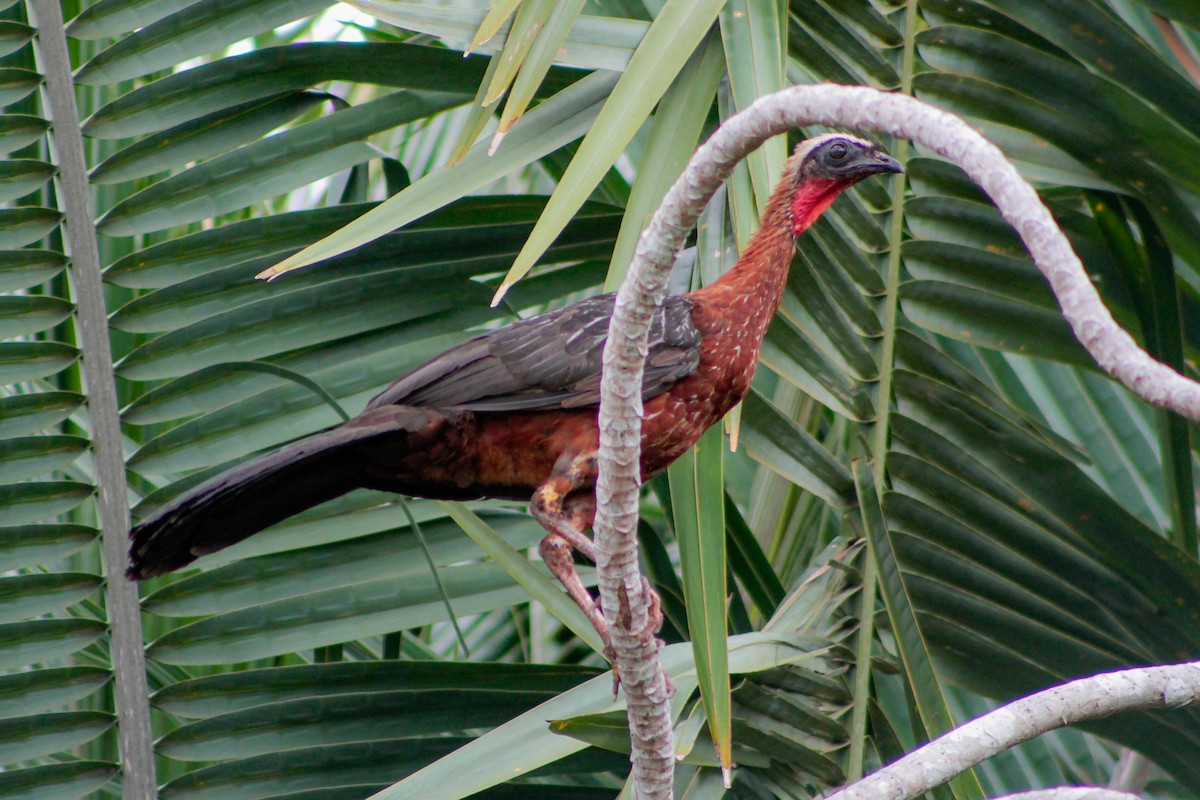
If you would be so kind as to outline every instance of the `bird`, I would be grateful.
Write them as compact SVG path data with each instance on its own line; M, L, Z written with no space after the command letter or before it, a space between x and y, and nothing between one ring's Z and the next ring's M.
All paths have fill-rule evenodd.
M140 580L172 572L314 506L361 487L439 500L497 499L529 500L531 515L548 531L538 548L543 560L611 647L604 613L575 572L575 551L595 562L595 546L587 534L595 517L601 358L616 295L605 294L476 335L406 373L369 401L361 415L239 464L183 493L132 528L128 579ZM904 172L900 163L871 142L846 133L828 133L798 143L761 214L760 223L734 267L712 283L689 293L666 297L651 321L642 388L641 471L644 480L665 469L743 398L750 388L764 335L782 299L796 238L812 225L845 189L872 175ZM662 621L651 592L655 632Z

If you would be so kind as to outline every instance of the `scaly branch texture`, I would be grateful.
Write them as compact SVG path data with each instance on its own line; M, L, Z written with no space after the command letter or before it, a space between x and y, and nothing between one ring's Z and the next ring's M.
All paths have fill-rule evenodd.
M963 168L991 197L1007 221L1014 226L1052 288L1076 336L1101 367L1145 400L1200 422L1200 386L1150 357L1117 325L1088 278L1077 256L1034 190L996 148L959 117L905 95L891 94L865 87L816 85L795 87L762 98L729 120L701 147L667 195L643 235L618 295L605 351L599 422L601 432L595 530L600 598L613 619L612 640L629 707L635 784L642 798L670 797L671 725L665 685L652 643L636 634L645 627L648 609L637 570L636 532L637 528L642 365L651 315L663 297L667 275L687 235L715 190L728 178L737 162L771 136L812 124L878 131L909 139L932 150Z
M993 800L1138 800L1142 795L1102 787L1070 786L1036 790L1011 794Z

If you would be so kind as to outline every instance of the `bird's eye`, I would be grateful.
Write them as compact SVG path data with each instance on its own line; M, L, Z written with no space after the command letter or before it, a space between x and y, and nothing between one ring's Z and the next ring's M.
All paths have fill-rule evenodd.
M829 148L828 153L829 157L835 161L840 160L846 157L848 153L848 149L846 145L841 143L835 143Z

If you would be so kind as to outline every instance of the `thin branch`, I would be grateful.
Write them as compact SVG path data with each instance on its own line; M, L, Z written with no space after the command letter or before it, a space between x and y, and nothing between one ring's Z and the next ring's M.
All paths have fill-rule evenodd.
M1099 787L1055 787L1010 794L993 800L1140 800L1140 794Z
M912 98L863 87L820 85L795 87L762 98L729 120L699 149L643 233L628 274L619 291L605 351L599 424L601 432L595 532L599 561L598 576L601 599L611 622L615 659L625 687L629 708L635 780L644 797L670 797L670 721L666 692L652 638L636 634L644 630L647 609L637 568L636 531L638 504L642 364L651 314L661 300L670 266L709 198L742 158L772 135L813 124L880 131L915 141L961 166L990 196L1017 231L1047 279L1077 337L1100 366L1145 400L1200 422L1200 386L1148 356L1111 317L1067 241L1034 190L996 148L960 118Z
M1125 670L1081 679L1022 698L992 711L953 730L862 780L829 796L827 800L906 800L920 795L994 755L1046 732L1080 722L1100 719L1120 712L1153 708L1174 708L1200 703L1200 662Z
M127 491L117 399L97 241L91 206L81 129L61 8L58 0L30 0L30 16L38 30L40 66L45 78L45 95L53 131L52 142L59 172L59 193L65 216L65 237L70 258L69 274L77 306L76 311L98 483L98 516L101 524L106 606L108 617L123 775L122 796L131 800L151 800L157 796L139 601L136 585L123 579L128 539Z

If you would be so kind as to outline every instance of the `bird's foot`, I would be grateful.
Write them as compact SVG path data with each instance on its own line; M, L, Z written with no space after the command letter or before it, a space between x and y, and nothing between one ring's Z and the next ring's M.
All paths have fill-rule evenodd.
M661 597L647 578L643 575L639 575L642 586L642 594L647 604L647 614L645 623L639 628L633 629L631 620L626 617L622 619L625 627L641 645L653 644L656 651L663 648L664 642L656 636L662 630L663 620ZM618 692L620 680L614 652L606 651L605 655L612 665L614 678L613 689L614 699ZM660 665L667 698L675 695L675 688L665 668ZM622 604L621 614L628 614L629 600L623 585L620 589Z
M588 480L594 479L595 463L592 457L577 457L567 461L563 469L540 487L531 500L530 512L550 534L543 539L539 548L543 560L591 622L601 638L604 656L613 666L615 696L620 683L609 623L600 604L583 585L575 569L572 550L578 551L594 563L598 560L595 542L583 532L592 527L595 516L595 496L589 489L583 488ZM663 645L656 637L662 626L661 598L646 578L641 575L641 588L648 607L646 620L639 629L634 629L632 620L627 617L621 619L623 630L630 631L642 645L653 641L658 649ZM628 615L629 599L623 596L618 613ZM675 689L663 671L668 693L673 694Z
M545 537L538 548L543 561L564 587L568 594L583 611L599 635L603 646L602 653L612 666L614 697L619 690L620 678L610 624L605 615L599 599L593 597L581 581L575 568L571 545L556 533ZM659 650L663 643L656 637L663 623L660 597L647 578L641 576L643 596L648 605L646 622L639 628L632 631L634 637L644 644L653 641ZM669 697L674 693L674 688L664 669L663 675ZM632 621L627 618L621 618L625 629L632 628ZM627 609L629 604L627 596L622 603L623 609Z
M583 584L576 571L570 545L557 534L552 534L543 538L539 548L539 553L552 574L558 579L574 602L581 608L600 636L606 652L611 648L611 637L608 623L604 616L598 601L594 599Z

